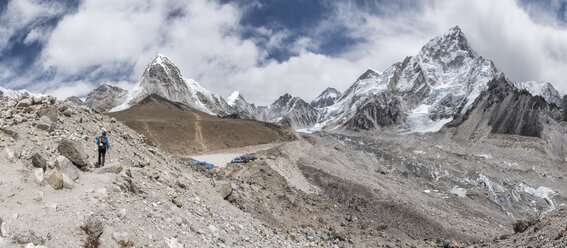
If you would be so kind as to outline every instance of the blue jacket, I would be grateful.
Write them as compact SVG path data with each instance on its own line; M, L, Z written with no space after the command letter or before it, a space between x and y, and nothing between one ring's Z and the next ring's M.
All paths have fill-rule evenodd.
M105 136L101 136L97 138L97 140L96 144L98 145L100 141L101 137L105 137L107 141L106 145L108 149L109 148L110 148L109 142L110 143L109 139Z

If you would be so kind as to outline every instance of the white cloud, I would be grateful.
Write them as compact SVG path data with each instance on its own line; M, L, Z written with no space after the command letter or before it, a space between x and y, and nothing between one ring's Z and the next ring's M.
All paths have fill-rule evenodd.
M320 23L313 33L320 34L337 26L345 27L346 35L362 42L335 56L329 56L313 53L322 41L302 36L290 45L285 42L293 30L278 31L262 28L255 31L267 37L263 45L269 48L284 48L297 55L281 62L267 59L267 52L256 44L254 38L242 39L239 34L245 27L240 26L241 10L230 4L221 5L217 1L201 0L186 1L134 0L83 0L76 13L66 16L52 32L42 37L40 30L32 30L26 38L27 42L38 41L47 42L39 62L45 70L56 71L53 80L34 84L31 88L44 92L52 92L58 96L83 95L104 81L130 89L141 75L147 65L157 53L163 53L179 66L184 76L198 80L205 87L225 97L234 90L241 90L247 99L258 104L268 104L286 92L310 101L329 85L344 91L367 67L382 71L390 65L416 53L430 39L443 33L456 24L462 28L474 49L480 54L495 61L496 65L511 78L518 81L537 80L551 81L563 93L567 93L567 81L562 77L567 67L567 31L549 23L537 22L512 0L488 1L442 0L422 1L423 10L412 10L380 16L354 9L352 5L339 2L331 18ZM0 19L11 25L0 26L0 44L16 30L42 16L55 15L63 10L34 0L10 1L8 14ZM127 74L126 78L114 79L112 74ZM68 78L88 77L76 82ZM12 85L27 81L22 79ZM0 69L0 75L8 72ZM46 14L37 9L48 10Z
M41 21L42 19L54 17L64 13L64 9L62 5L56 2L50 2L35 0L11 0L7 5L5 11L0 18L0 37L0 48L5 47L8 43L9 39L20 29L35 22Z
M45 93L56 97L59 99L66 99L67 97L74 96L82 96L87 94L94 89L93 88L91 84L91 83L83 81L78 81L68 84L63 84L59 85L55 88L47 91Z

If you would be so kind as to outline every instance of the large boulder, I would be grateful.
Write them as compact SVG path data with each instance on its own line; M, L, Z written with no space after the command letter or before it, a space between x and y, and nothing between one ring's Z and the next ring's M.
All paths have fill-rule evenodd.
M48 107L50 108L44 108L39 110L37 113L40 117L46 116L53 122L57 122L59 113L57 109L52 107Z
M36 125L37 128L50 132L54 130L54 123L49 117L44 115L39 120Z
M33 100L30 98L25 98L21 100L17 103L16 107L19 108L23 108L31 106L33 104Z
M68 159L77 167L82 170L85 170L88 165L88 157L84 151L79 143L66 139L61 140L57 148L57 151Z
M64 175L68 177L73 181L78 179L80 174L79 171L76 166L74 166L72 162L64 156L61 156L61 155L56 158L55 163L55 168L56 168Z
M55 170L51 172L47 179L47 183L53 187L53 189L57 189L56 190L63 188L63 181L64 179L62 174L58 171Z

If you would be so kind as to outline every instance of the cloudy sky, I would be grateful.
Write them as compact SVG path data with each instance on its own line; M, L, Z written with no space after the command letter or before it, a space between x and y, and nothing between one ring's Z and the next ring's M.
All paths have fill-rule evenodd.
M372 0L188 0L5 0L0 2L0 86L12 89L26 89L32 92L51 94L61 98L73 95L83 97L103 81L129 89L137 83L144 69L158 53L164 54L177 64L185 77L197 80L206 88L225 97L235 90L241 91L248 100L260 104L268 104L285 93L311 100L329 85L343 91L367 68L383 71L392 64L417 53L428 40L445 32L454 25L459 25L466 35L472 47L481 55L494 61L499 69L515 81L550 81L563 95L567 92L567 0L402 0L398 1Z

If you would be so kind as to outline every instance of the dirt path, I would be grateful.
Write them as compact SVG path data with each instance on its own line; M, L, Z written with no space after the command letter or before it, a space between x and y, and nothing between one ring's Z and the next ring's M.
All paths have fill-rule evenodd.
M219 167L224 167L233 159L238 156L249 153L255 153L262 150L267 150L282 144L281 141L277 143L272 143L260 145L251 146L229 149L220 151L216 151L212 153L200 154L190 155L186 157L188 157L200 161L205 161Z
M203 150L207 150L207 146L205 145L205 141L204 141L201 129L201 125L200 124L201 118L198 114L194 113L193 113L195 117L195 138L202 147Z

